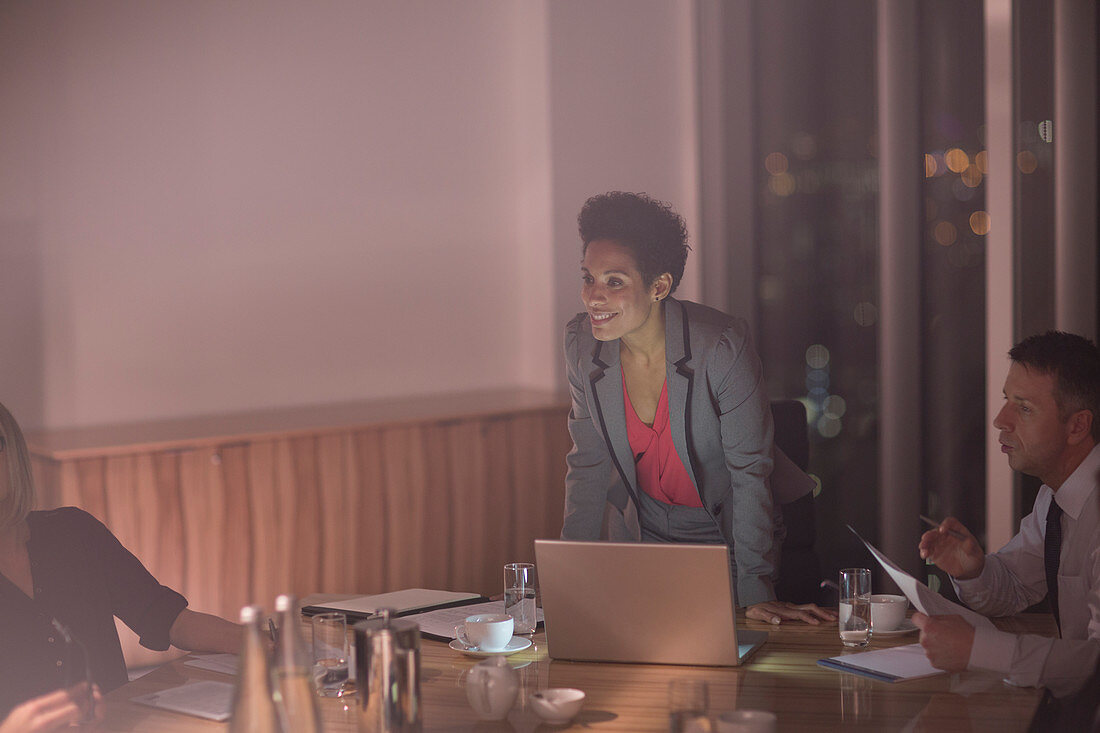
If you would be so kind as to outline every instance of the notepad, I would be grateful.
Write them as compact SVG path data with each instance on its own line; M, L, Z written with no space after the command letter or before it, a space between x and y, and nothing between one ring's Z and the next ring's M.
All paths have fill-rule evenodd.
M132 702L220 722L231 718L234 686L227 683L211 681L199 681L132 698Z
M932 666L919 643L890 648L838 656L818 660L819 665L840 671L852 673L891 683L942 674L943 671Z
M238 673L239 659L237 654L220 653L218 654L210 654L196 655L191 659L184 662L184 665L234 676Z
M489 600L475 593L446 591L415 588L380 594L362 596L303 607L302 614L309 615L330 612L341 612L354 619L364 619L375 615L380 609L387 608L393 609L395 616L402 616L434 609L459 606Z

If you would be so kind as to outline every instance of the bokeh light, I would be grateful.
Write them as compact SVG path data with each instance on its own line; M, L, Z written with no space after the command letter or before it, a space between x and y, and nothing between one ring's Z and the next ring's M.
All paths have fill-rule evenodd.
M925 175L927 179L935 176L938 168L936 160L934 156L926 153L924 157Z
M789 167L788 159L782 152L773 152L766 156L764 164L768 172L773 175L779 175L787 172Z
M980 172L984 175L988 175L988 160L989 158L988 151L982 150L975 155L974 162Z
M1035 154L1029 150L1025 150L1017 153L1017 164L1020 171L1025 174L1033 173L1036 170L1038 162Z
M965 152L959 148L953 148L946 151L944 155L945 162L949 170L955 173L961 173L969 167L970 163L969 158Z
M853 315L854 319L859 326L864 327L872 327L877 321L877 307L872 303L865 301L858 302L854 308Z
M974 188L981 184L983 176L977 165L970 165L966 170L961 173L961 179L965 185L971 188Z
M841 432L842 426L840 418L830 417L827 413L818 420L817 429L820 435L826 438L834 438Z
M846 402L841 396L833 394L827 397L823 403L823 410L825 415L837 418L843 417L846 411Z
M953 224L947 221L939 221L933 229L933 237L938 244L946 247L954 244L957 238L957 229Z
M1044 142L1049 143L1053 143L1053 121L1048 119L1040 122L1038 126L1038 131L1040 139Z
M814 344L807 348L805 355L805 359L808 366L815 370L823 369L829 364L830 356L830 352L824 345L818 344Z
M768 185L772 193L781 197L787 197L794 193L795 189L795 182L792 176L786 172L780 174L771 176Z
M988 213L981 210L973 212L969 218L969 224L972 231L979 236L983 236L989 233L990 227L990 217Z

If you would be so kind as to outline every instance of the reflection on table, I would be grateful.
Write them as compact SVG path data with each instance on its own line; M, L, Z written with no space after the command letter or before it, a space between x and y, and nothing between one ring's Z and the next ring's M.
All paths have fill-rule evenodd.
M778 715L779 730L838 729L937 731L996 730L1000 733L1026 730L1040 697L1039 690L1010 687L996 675L981 673L954 674L890 684L820 668L815 660L844 653L834 623L818 627L793 625L772 631L769 641L744 667L734 668L582 663L549 660L543 632L534 635L532 647L507 658L519 673L522 689L507 721L489 722L477 720L466 699L464 684L469 669L480 660L462 655L440 642L422 640L422 698L425 730L532 732L538 730L666 731L668 726L667 685L674 676L701 679L708 683L711 713L740 708L770 710ZM182 660L171 663L109 694L107 720L95 730L159 732L225 730L224 725L145 707L129 701L132 697L199 679L232 680L227 676L186 666ZM544 727L529 706L528 694L547 687L576 687L588 693L585 707L569 727ZM320 700L327 731L357 731L357 697ZM1047 615L1033 614L998 620L998 626L1007 631L1054 634L1053 620ZM916 642L916 634L872 641L869 650ZM749 621L746 628L768 629L767 625Z

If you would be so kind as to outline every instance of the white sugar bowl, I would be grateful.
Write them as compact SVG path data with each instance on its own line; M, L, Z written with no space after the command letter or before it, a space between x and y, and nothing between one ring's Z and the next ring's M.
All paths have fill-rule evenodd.
M583 691L571 688L549 688L532 693L528 698L532 709L544 722L553 725L562 725L567 723L577 715L585 703L586 695Z

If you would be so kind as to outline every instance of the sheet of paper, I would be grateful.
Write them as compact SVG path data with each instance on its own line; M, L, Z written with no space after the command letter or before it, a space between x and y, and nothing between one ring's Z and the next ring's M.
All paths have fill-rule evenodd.
M132 698L137 703L216 721L225 721L231 717L234 684L212 681L199 681L153 693Z
M503 601L490 601L488 602L432 611L404 617L408 620L416 621L419 625L422 633L446 639L455 639L455 626L459 625L469 616L479 614L489 614L504 613ZM544 619L542 608L537 608L536 619L538 623L542 623Z
M931 665L919 643L890 648L831 657L821 661L833 668L839 667L849 671L866 671L893 681L902 681L945 673Z
M312 605L313 608L323 608L363 615L373 614L382 608L390 608L399 613L410 609L425 608L480 598L476 593L456 592L415 588L381 594L363 596L337 601Z
M899 567L883 553L863 538L848 524L848 527L867 548L918 611L927 615L960 615L976 628L993 626L992 622L986 617L951 601L932 590Z
M238 656L234 654L206 654L202 655L197 655L192 659L185 661L184 664L195 668L207 670L229 675L236 675L238 671Z

